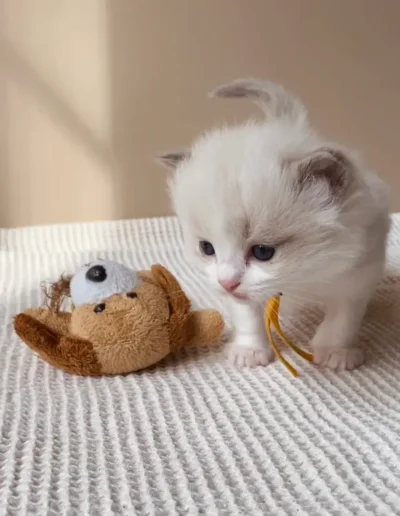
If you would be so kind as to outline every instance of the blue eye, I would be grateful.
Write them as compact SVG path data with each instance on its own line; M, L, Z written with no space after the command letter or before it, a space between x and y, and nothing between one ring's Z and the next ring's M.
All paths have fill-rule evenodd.
M268 261L272 259L275 253L275 248L270 246L264 245L255 245L251 247L251 253L253 257L259 261Z
M215 250L213 246L210 242L206 241L200 241L199 245L201 250L204 255L210 256L215 255Z

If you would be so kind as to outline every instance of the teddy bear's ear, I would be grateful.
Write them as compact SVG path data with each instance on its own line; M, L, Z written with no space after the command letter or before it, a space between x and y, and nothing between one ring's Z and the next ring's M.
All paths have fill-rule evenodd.
M161 265L155 265L151 267L151 272L154 279L163 289L167 294L172 313L187 313L190 309L190 302L189 300L183 291L179 283L176 279L166 268Z
M53 366L72 374L87 376L97 376L102 374L101 366L94 351L92 344L88 341L71 336L59 334L42 322L27 314L21 313L14 318L14 327L17 334L25 343L30 348L35 352L39 354L41 358Z
M137 272L139 279L146 283L150 283L154 284L155 282L151 271L149 270L142 270Z

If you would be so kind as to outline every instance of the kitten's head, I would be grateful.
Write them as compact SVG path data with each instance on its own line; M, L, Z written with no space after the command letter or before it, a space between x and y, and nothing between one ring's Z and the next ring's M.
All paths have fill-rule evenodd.
M270 116L267 122L252 122L240 126L211 131L196 141L190 150L173 152L163 155L160 160L175 172L169 183L173 205L182 225L187 255L210 279L216 287L237 297L261 301L281 291L291 291L300 285L317 282L328 283L337 275L353 265L359 256L361 236L353 222L358 189L355 166L345 152L323 142L309 128L305 112L301 104L280 87L271 83L256 81L238 81L216 90L217 97L248 97L260 104Z

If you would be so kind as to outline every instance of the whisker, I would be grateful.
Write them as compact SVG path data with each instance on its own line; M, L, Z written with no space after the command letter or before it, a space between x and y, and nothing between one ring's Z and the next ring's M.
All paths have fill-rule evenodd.
M285 294L285 297L289 298L291 301L292 302L301 308L305 309L310 308L305 304L303 303L298 301L295 299L291 298Z
M299 295L300 294L295 294L291 292L281 290L282 294L284 295L290 299L294 300L293 298L309 302L310 303L314 303L323 306L324 303L318 300Z

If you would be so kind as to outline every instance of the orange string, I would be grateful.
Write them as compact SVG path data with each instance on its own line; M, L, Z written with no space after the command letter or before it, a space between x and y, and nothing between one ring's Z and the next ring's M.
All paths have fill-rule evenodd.
M313 355L307 351L303 350L291 342L284 334L280 326L279 319L280 297L276 296L269 300L265 308L265 326L267 335L271 345L277 357L293 376L297 377L299 372L285 359L279 350L274 340L271 329L272 325L275 330L284 343L304 359L310 362L313 362Z

